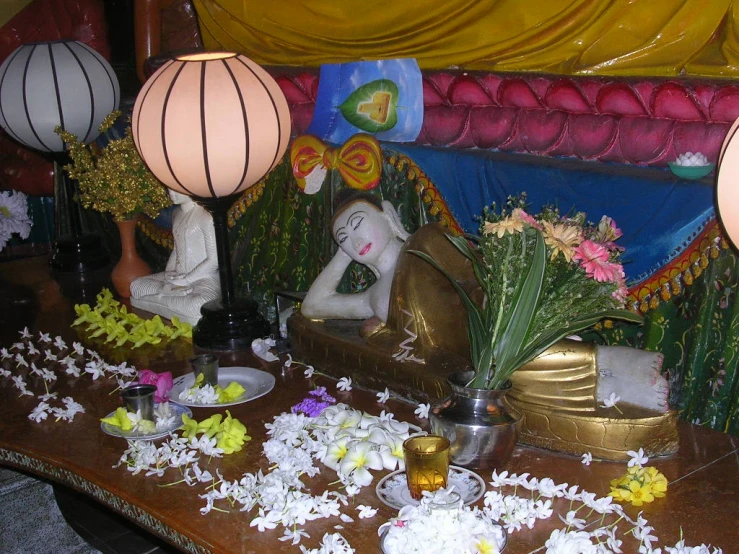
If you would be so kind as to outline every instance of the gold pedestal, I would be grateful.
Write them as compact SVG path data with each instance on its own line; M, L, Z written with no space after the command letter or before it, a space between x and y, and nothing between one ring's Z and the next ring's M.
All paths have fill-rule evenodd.
M678 451L677 412L662 413L620 403L621 414L614 408L605 409L597 407L594 398L596 379L591 346L566 344L544 363L538 360L521 369L519 381L514 374L514 386L508 396L513 406L524 415L519 443L575 455L589 452L596 458L619 461L628 459L627 451L643 448L648 456L666 456ZM379 333L366 340L359 336L361 321L343 320L312 321L298 314L289 318L287 325L294 358L337 378L348 376L359 386L381 391L386 387L414 402L437 401L451 392L446 377L456 371L469 369L469 360L440 349L421 362L395 360L392 355L397 349L397 336ZM571 366L553 371L550 361L565 349L570 354ZM572 394L573 390L582 391L580 395ZM571 396L566 401L563 391Z

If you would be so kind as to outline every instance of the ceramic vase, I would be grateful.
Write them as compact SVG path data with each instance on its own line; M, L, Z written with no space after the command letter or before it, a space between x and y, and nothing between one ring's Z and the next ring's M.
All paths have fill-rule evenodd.
M510 382L506 388L497 390L477 389L464 386L472 379L473 371L453 373L447 380L453 392L431 408L430 416L431 432L449 438L451 444L451 464L468 468L484 470L501 468L508 460L517 442L520 428L521 416L506 400L506 394L510 387Z
M130 219L128 220L116 221L119 231L121 243L121 255L120 259L113 269L111 276L111 280L116 291L120 297L126 298L130 298L130 286L133 280L140 277L151 274L151 268L139 255L136 249L135 232L137 219Z

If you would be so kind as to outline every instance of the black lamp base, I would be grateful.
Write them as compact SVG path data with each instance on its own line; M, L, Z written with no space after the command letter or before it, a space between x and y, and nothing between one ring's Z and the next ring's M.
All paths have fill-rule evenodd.
M52 270L59 273L83 273L102 268L110 263L109 255L105 249L99 236L87 233L76 235L66 235L58 238L54 245L54 249L51 261Z
M254 339L270 336L271 328L269 323L258 311L257 304L253 300L239 298L228 307L224 307L220 299L208 302L201 307L202 317L193 329L193 344L201 348L211 350L247 350L251 348L251 344Z

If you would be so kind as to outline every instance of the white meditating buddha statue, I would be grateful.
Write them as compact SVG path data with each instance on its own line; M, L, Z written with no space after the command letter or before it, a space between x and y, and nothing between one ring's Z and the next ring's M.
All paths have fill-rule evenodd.
M174 213L172 230L174 241L174 247L166 266L165 271L136 279L131 285L131 304L135 307L169 318L175 317L194 326L201 317L200 309L203 304L220 297L220 285L214 226L211 215L190 197L170 190L170 195L177 208Z

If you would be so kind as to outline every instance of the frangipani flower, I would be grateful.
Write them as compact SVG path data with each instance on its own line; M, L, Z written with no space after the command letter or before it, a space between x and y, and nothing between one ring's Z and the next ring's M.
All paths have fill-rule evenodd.
M398 466L404 470L404 462L403 445L404 439L396 436L388 432L384 429L379 427L372 430L368 438L369 441L379 446L378 452L382 459L384 468L393 472Z
M366 486L370 484L373 478L368 469L379 470L383 468L383 462L381 457L371 442L355 442L349 449L340 463L338 474L342 475L349 476L360 486Z
M345 436L331 443L328 447L325 455L322 461L326 466L338 472L341 463L349 450L349 443L353 440L351 437Z

